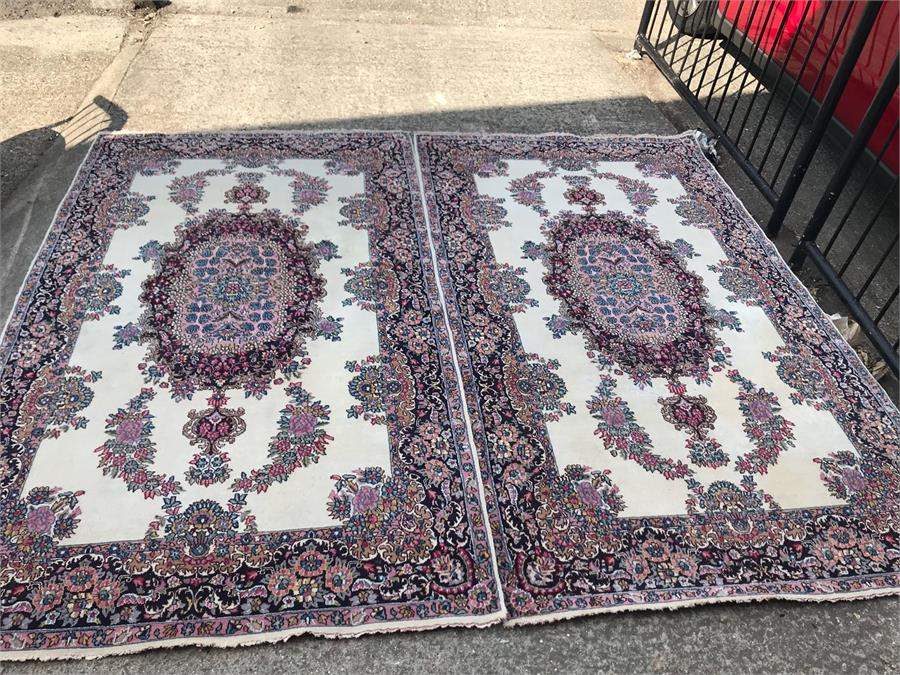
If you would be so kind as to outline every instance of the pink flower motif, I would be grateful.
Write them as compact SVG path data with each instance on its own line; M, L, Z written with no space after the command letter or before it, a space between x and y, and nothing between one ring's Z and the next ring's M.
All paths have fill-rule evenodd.
M30 532L40 535L49 533L56 521L56 516L50 506L45 504L30 510L26 517L26 526Z
M748 406L749 410L755 420L764 421L771 419L773 415L771 407L766 401L751 401Z
M119 424L116 430L116 441L119 443L131 444L139 440L143 431L143 424L141 420L131 418L124 420Z
M290 433L295 436L303 436L308 434L315 430L316 422L316 418L308 414L299 414L290 417L288 425Z
M627 421L624 413L620 407L608 407L603 410L603 418L608 425L615 428L623 426Z
M594 485L587 481L581 481L575 488L578 495L583 502L591 506L595 506L601 503L601 497Z
M844 484L851 492L858 492L864 490L866 485L865 480L861 474L854 468L847 467L842 470L841 475Z
M379 501L379 494L377 490L367 485L363 485L358 490L353 500L353 505L356 512L360 513L364 513L376 507Z

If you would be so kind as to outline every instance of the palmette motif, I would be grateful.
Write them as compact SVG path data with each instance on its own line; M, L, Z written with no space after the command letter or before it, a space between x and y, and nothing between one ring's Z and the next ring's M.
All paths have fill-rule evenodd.
M422 134L417 140L436 251L481 462L504 593L514 622L623 607L770 597L853 597L895 592L900 582L900 442L900 417L688 138L582 139L568 136L476 137ZM532 395L523 396L509 365L525 361L555 364ZM525 263L516 284L487 285L482 270ZM506 224L472 217L473 203L510 210ZM571 414L560 416L539 392L557 392L574 404ZM593 392L572 400L593 379ZM786 509L783 498L808 504ZM520 304L523 297L537 299L534 308ZM768 349L774 334L782 345Z

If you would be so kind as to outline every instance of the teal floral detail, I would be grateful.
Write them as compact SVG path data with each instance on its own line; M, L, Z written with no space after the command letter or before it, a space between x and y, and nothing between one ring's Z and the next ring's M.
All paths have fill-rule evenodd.
M127 229L133 226L145 226L148 222L144 219L150 210L148 203L156 198L151 195L145 195L134 192L129 192L124 195L114 204L109 213L110 220L114 222L119 229Z
M730 370L727 377L741 388L738 397L739 407L744 419L743 428L747 436L755 446L754 450L737 459L737 469L742 473L752 473L765 474L777 461L780 454L794 446L793 423L781 416L781 406L775 394L756 386L748 379L742 376L735 370Z
M329 240L323 240L313 245L314 251L319 260L328 261L342 257L338 253L338 246Z
M123 325L119 325L115 326L115 331L113 335L114 344L113 347L114 350L120 350L129 345L140 342L141 332L140 326L131 321Z
M317 320L314 325L315 337L321 337L330 341L340 341L343 328L343 317L338 318L328 315Z
M647 471L653 473L659 473L669 480L690 478L694 475L690 467L680 460L667 459L654 452L651 440L645 429L638 424L632 410L622 398L615 395L615 378L602 374L595 394L587 403L588 412L599 422L595 434L600 437L606 449L615 457L619 456L634 461Z
M94 451L100 456L99 466L104 475L122 479L130 492L141 492L146 499L180 493L183 488L174 476L166 477L153 471L156 449L152 436L155 425L148 404L155 396L154 389L142 389L140 394L130 400L127 405L108 417L106 421L106 433L109 439Z

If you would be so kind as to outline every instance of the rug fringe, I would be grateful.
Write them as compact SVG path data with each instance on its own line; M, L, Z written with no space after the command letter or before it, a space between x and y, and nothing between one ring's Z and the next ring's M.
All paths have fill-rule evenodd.
M783 601L795 602L798 606L809 603L832 603L863 600L896 596L900 595L900 588L892 587L871 590L825 595L806 595L779 593L761 595L733 596L718 596L655 604L634 604L565 611L548 614L512 618L503 622L504 628L513 628L530 625L542 625L594 615L646 611L674 611L685 608L729 604L747 604L756 602Z
M281 643L303 635L329 639L352 639L372 635L419 632L451 628L470 628L483 629L500 624L508 614L504 609L473 621L462 620L458 621L440 620L405 625L397 622L354 629L344 630L339 627L326 628L310 626L282 631L238 636L181 638L144 643L110 647L15 651L0 652L0 662L81 660L85 661L114 656L130 655L158 649L171 649L185 647L217 648L222 649Z

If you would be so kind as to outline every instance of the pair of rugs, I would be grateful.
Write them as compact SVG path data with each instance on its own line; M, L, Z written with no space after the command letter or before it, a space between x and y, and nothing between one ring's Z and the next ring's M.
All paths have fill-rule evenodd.
M599 138L332 132L100 136L87 156L20 293L2 342L2 555L2 658L91 657L161 646L252 644L304 633L332 636L496 623L525 624L600 612L770 598L836 600L896 593L900 580L900 416L688 136Z

